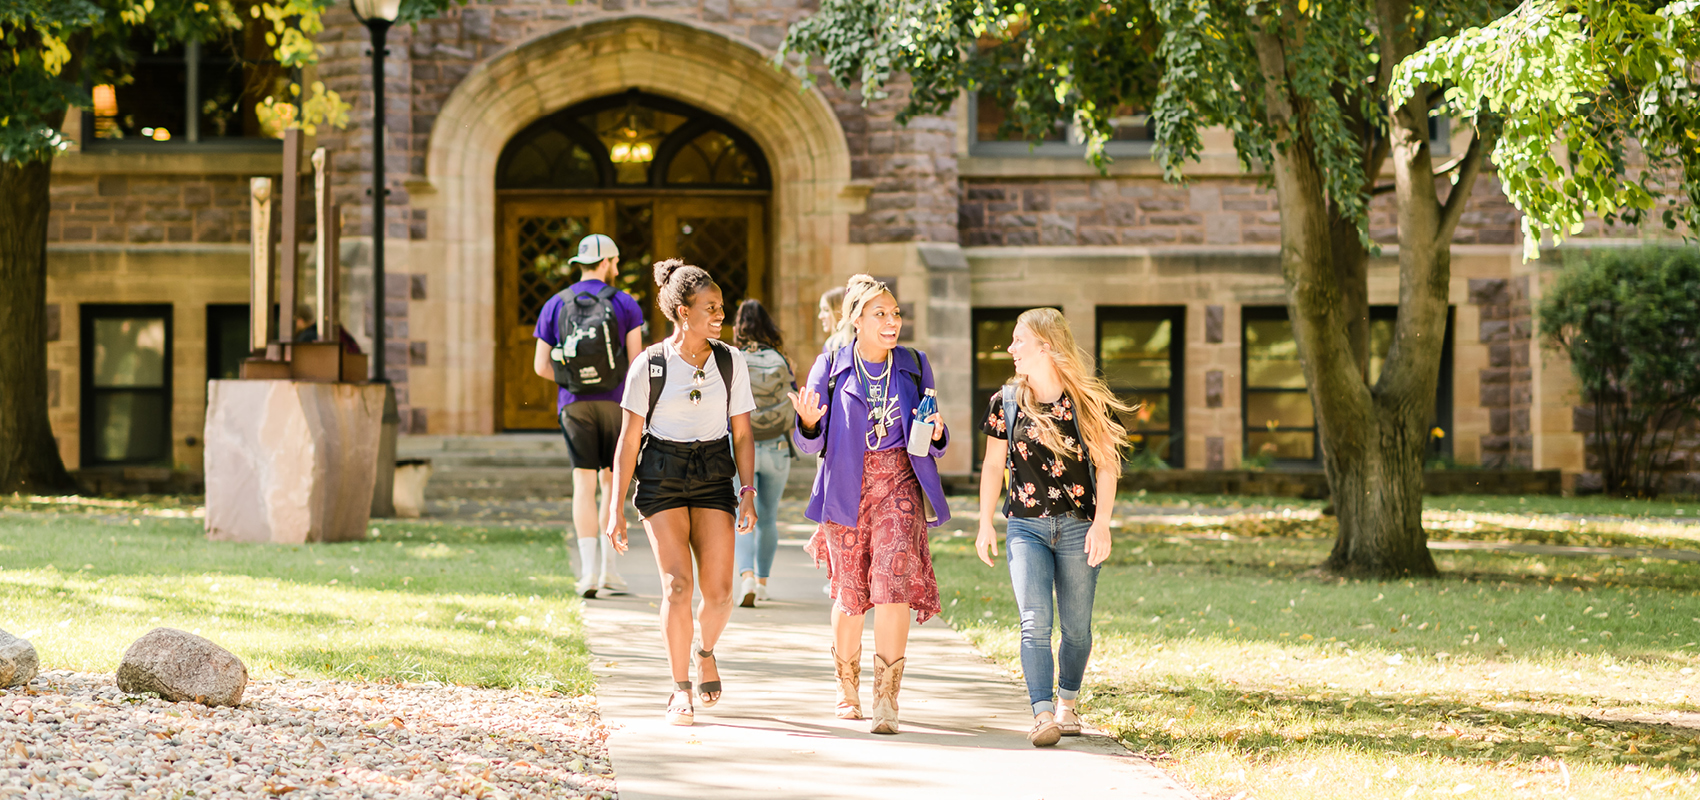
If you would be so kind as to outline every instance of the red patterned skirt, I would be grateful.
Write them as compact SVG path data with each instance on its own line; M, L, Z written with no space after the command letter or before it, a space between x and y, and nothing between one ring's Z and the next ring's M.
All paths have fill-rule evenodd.
M918 623L924 623L942 609L930 555L922 493L904 447L866 453L857 527L852 528L830 522L821 523L807 545L805 551L828 570L836 607L846 615L861 615L879 604L904 603L916 611Z

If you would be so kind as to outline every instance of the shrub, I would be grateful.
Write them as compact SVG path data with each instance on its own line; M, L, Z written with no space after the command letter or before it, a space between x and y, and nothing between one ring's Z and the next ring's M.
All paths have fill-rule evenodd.
M1593 441L1598 457L1606 493L1652 497L1660 491L1662 472L1684 424L1700 416L1700 249L1650 246L1639 248L1596 248L1570 259L1540 304L1540 334L1549 344L1566 353L1593 414Z

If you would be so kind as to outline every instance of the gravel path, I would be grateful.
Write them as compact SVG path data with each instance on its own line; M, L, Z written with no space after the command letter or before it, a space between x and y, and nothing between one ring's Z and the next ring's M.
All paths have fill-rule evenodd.
M333 681L286 680L250 683L239 708L214 708L124 694L110 675L47 671L26 687L0 692L0 797L61 798L194 798L287 796L291 798L601 798L615 798L614 779L594 698L425 684L394 685Z

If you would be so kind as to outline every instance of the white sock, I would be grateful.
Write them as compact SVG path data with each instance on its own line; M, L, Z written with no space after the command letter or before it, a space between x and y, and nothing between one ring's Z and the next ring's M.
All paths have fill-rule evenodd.
M598 556L598 542L600 537L577 538L581 567L579 575L581 580L599 579L601 562Z

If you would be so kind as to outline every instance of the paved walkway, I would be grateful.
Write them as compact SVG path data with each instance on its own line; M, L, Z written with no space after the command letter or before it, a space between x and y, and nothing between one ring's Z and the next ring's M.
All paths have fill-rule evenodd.
M670 683L658 629L658 581L645 535L634 523L631 550L620 562L633 593L585 602L600 709L613 734L609 743L621 800L661 798L844 798L848 800L1055 798L1191 798L1174 781L1106 736L1086 735L1049 749L1034 749L1024 738L1031 719L1022 688L938 618L912 631L901 701L902 734L872 736L866 723L834 718L828 598L819 590L825 579L802 551L800 539L782 539L771 582L772 600L753 609L737 608L717 648L726 692L714 709L698 708L694 727L669 727L662 715ZM864 644L863 703L871 707L872 621Z

